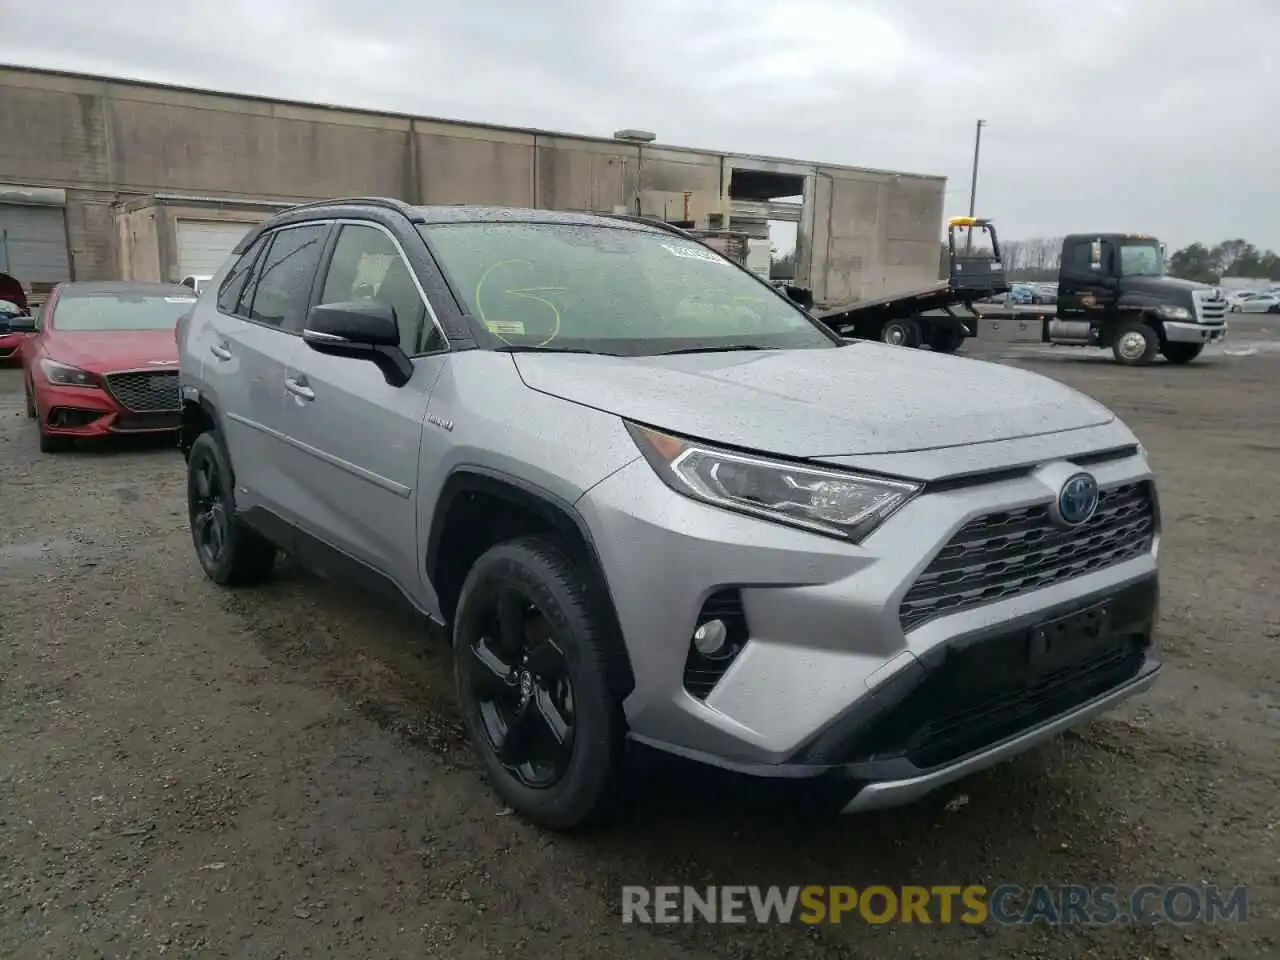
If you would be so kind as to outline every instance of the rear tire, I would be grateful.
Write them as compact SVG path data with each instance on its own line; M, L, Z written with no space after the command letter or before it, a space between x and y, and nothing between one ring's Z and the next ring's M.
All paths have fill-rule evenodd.
M1162 351L1164 358L1170 363L1180 365L1189 363L1197 358L1203 350L1203 344L1197 343L1166 343Z
M1150 364L1159 352L1160 346L1158 335L1149 325L1136 321L1130 321L1121 325L1117 332L1112 346L1114 359L1124 366L1142 366Z
M263 581L270 575L276 558L276 547L244 523L235 513L233 474L219 432L212 430L200 435L192 445L187 467L188 511L194 547L203 570L212 581L223 586L249 585Z
M881 340L886 344L910 348L920 347L922 337L919 323L913 319L893 320L886 322L881 332Z
M513 811L534 824L556 830L571 830L597 821L617 810L623 797L625 718L610 681L622 642L590 594L583 575L561 550L545 539L530 537L499 544L486 551L470 569L459 596L453 631L455 678L464 719L473 749L496 792ZM513 731L525 731L517 740Z

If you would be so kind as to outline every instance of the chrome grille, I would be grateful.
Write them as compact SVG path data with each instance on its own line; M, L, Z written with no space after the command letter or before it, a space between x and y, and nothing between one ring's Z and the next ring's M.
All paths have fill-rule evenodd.
M1198 322L1217 323L1225 321L1229 305L1219 289L1215 288L1210 290L1198 290L1193 293L1193 300L1195 307L1195 317Z
M131 412L142 413L170 412L181 409L177 371L113 373L106 376L106 384L111 394L120 404Z
M989 514L970 521L947 543L910 588L901 603L898 617L905 632L938 617L992 603L1065 581L1138 557L1151 549L1155 531L1155 502L1151 483L1144 481L1102 490L1094 517L1080 528L1069 530L1054 525L1047 504Z

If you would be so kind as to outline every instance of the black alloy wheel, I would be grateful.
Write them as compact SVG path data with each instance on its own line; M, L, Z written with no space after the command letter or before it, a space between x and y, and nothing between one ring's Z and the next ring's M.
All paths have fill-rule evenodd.
M525 787L541 790L555 786L563 777L572 755L575 738L574 696L566 658L551 629L550 621L518 582L509 581L493 593L485 613L485 629L470 643L465 673L479 713L478 722L489 747L501 765Z
M189 452L187 470L188 512L192 538L202 569L211 580L225 586L254 584L269 578L278 552L275 545L247 526L237 515L234 497L234 477L219 432L207 431L196 438Z
M223 478L218 464L212 457L202 456L191 467L189 506L190 523L194 542L202 565L208 570L219 568L229 541L229 513Z
M622 707L628 667L625 648L604 592L588 569L552 541L535 535L494 544L469 566L453 614L454 672L463 718L473 750L487 778L512 811L538 826L570 831L618 814L630 796L630 773L625 754L626 722Z

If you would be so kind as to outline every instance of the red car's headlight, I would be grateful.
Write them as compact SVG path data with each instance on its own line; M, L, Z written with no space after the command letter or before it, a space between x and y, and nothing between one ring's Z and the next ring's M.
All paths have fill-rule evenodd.
M97 387L101 384L97 376L81 369L46 358L41 358L40 363L41 369L46 379L52 384L60 386Z

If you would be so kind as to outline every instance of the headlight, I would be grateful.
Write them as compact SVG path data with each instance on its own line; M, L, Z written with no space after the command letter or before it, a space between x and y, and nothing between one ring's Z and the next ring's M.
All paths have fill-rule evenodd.
M98 387L98 380L96 376L78 368L46 358L40 359L40 365L45 377L50 383L62 386Z
M1166 319L1179 320L1186 320L1191 318L1191 313L1187 308L1179 306L1165 305L1160 305L1157 309L1158 314Z
M708 503L823 534L857 542L866 537L921 489L919 483L868 477L719 449L627 422L628 429L644 456L668 485L677 492Z

